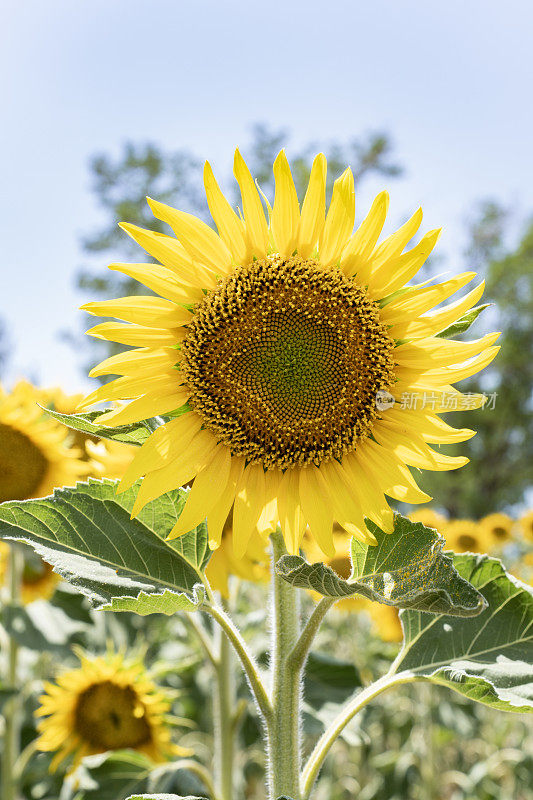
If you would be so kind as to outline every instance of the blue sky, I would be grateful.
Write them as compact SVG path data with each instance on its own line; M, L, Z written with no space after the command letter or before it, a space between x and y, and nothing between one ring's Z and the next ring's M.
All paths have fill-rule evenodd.
M491 196L511 205L522 217L533 210L531 155L532 108L531 39L533 28L533 6L525 0L449 0L445 3L428 0L342 0L258 3L251 0L90 0L3 0L0 12L0 65L3 123L0 128L2 272L0 315L7 322L12 352L7 382L22 374L72 390L87 388L76 352L59 338L60 330L78 328L81 314L76 308L87 299L74 290L74 273L85 262L79 243L81 235L97 227L101 217L90 190L88 159L96 151L117 152L125 139L158 141L168 148L186 147L211 160L220 173L227 174L235 145L247 145L250 125L257 121L291 129L294 146L312 140L342 139L383 128L392 134L397 157L407 168L405 177L391 184L391 213L398 218L421 202L427 227L445 226L439 250L458 266L464 242L463 223L476 199ZM383 187L379 181L360 197L359 213L364 213L368 191Z

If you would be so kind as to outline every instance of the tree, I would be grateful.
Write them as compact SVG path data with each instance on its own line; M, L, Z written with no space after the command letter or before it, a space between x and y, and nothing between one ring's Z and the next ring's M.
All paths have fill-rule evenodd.
M154 143L137 143L127 142L118 158L105 154L96 155L90 163L93 180L93 191L106 216L104 228L84 238L81 245L87 254L100 254L108 260L151 261L149 256L140 254L139 248L118 227L118 222L124 220L155 231L167 232L166 225L153 217L146 202L146 196L151 196L211 222L203 190L201 161L186 149L168 153ZM351 164L359 182L371 173L398 176L402 171L393 159L391 142L384 133L373 133L364 138L353 137L346 145L334 142L324 148L328 161L328 196L335 180L347 164ZM285 130L273 131L263 124L255 124L252 139L244 153L251 170L264 192L272 198L274 185L272 167L274 158L290 137ZM77 287L95 298L104 299L147 292L135 281L108 270L95 272L84 268L77 276ZM310 144L290 157L298 194L302 198L308 181L313 155L320 149L320 145ZM124 347L101 341L91 341L84 337L83 348L89 351L89 363L86 368ZM233 201L236 206L241 201L234 189ZM79 336L73 336L74 345L79 348Z
M467 446L471 464L457 472L425 474L424 487L452 517L470 516L477 517L523 502L524 494L533 482L533 364L531 356L533 345L533 219L528 222L516 249L506 247L504 242L509 214L493 200L480 204L478 215L471 226L469 247L466 254L469 264L486 277L486 302L495 303L474 326L478 336L489 330L502 330L501 349L492 365L477 380L463 381L459 387L462 391L485 391L491 398L485 410L474 412L476 416L472 422L473 412L453 412L448 421L456 427L474 427L478 434ZM451 453L465 452L465 444L446 449Z

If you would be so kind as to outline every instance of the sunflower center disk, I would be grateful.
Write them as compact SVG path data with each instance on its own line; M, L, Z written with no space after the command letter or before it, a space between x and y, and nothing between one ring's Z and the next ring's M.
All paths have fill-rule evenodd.
M15 429L0 423L0 501L27 499L33 496L45 475L47 467L47 462L45 457L31 439Z
M131 687L122 687L110 681L104 681L93 685L80 694L75 711L75 727L78 734L95 749L104 750L138 747L151 742L151 729L146 717L146 710Z
M357 285L336 270L326 270L315 261L293 257L285 260L276 254L238 269L201 303L182 346L183 367L191 392L191 405L203 418L204 422L233 453L269 468L286 468L340 457L369 433L377 413L375 403L376 391L389 388L394 380L392 352L394 344L380 320L378 308Z

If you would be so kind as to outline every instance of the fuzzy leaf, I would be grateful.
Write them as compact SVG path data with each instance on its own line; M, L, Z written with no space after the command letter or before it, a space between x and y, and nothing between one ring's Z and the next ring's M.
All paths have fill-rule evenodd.
M139 446L143 444L157 426L155 420L145 420L132 424L113 427L98 424L99 417L103 415L106 411L95 411L77 414L64 414L52 409L41 406L45 412L60 422L73 429L101 438Z
M482 312L487 308L493 304L488 303L477 306L471 309L444 330L436 334L437 337L442 338L446 338L453 337L468 330Z
M348 581L341 578L328 566L320 562L311 565L299 556L285 555L277 562L276 569L281 576L291 584L300 588L312 589L327 597L343 598L358 594L378 602L400 608L412 608L433 613L444 613L462 616L475 616L481 612L485 604L482 595L454 570L452 557L443 554L444 538L435 530L396 514L393 533L387 535L368 519L366 524L377 540L377 545L367 545L352 539L352 573Z
M125 800L205 800L205 798L201 798L196 796L187 795L186 797L173 794L144 794L140 795L132 795Z
M405 642L396 662L396 671L446 686L471 699L499 709L517 712L533 712L533 589L507 573L499 560L484 556L464 554L454 556L454 564L459 573L482 593L488 606L476 619L459 619L441 615L435 616L409 610L401 613Z
M194 588L200 583L210 554L207 541L207 531L204 523L185 535L170 542L164 540L179 517L186 498L186 490L180 489L168 493L148 504L135 519L131 519L131 513L139 485L116 495L118 481L89 479L73 488L56 489L52 497L22 501L10 501L0 505L0 537L27 542L68 581L80 589L99 608L110 605L141 613L169 613L170 608L198 607L202 595Z

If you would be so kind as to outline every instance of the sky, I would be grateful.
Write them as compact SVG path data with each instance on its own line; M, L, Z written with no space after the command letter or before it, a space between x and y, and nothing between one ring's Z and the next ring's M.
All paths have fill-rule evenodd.
M10 357L6 383L24 376L71 391L88 389L92 383L82 374L80 353L63 339L64 331L79 331L83 314L77 307L91 298L75 290L75 273L86 261L79 240L104 222L91 191L88 163L93 152L118 153L124 140L157 142L170 149L186 148L211 161L219 174L227 174L236 145L245 147L255 121L292 131L288 150L311 141L347 140L374 130L388 130L395 144L395 156L406 168L405 177L391 182L391 215L398 217L422 203L425 229L444 226L439 249L450 265L463 267L464 225L478 200L489 196L513 208L522 219L533 211L531 64L533 5L527 0L449 0L445 3L432 0L321 0L255 2L251 0L75 0L3 0L0 9L0 79L3 122L0 128L1 209L0 317L8 330ZM358 197L358 215L364 215L369 197Z

